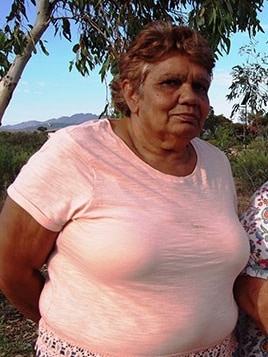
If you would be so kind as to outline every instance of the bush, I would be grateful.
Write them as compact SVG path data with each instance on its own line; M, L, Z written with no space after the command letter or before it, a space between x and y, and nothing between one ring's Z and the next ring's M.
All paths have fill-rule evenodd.
M231 165L233 173L237 191L239 202L239 213L241 213L247 204L251 195L255 192L258 187L268 180L268 154L266 146L263 146L263 144L254 142L248 148L241 151L232 152L229 156L228 154Z
M246 191L254 191L262 184L268 179L268 170L267 172L268 164L268 156L266 152L255 150L248 149L243 151L235 157L230 158L231 163L234 177L238 179L243 182L243 186Z
M42 145L47 139L47 133L29 132L0 132L0 198L1 202L5 197L7 187L13 182L15 178L18 174L21 168L27 161Z
M226 152L232 147L237 144L238 141L235 135L234 136L234 131L232 127L231 127L220 126L216 128L214 135L214 137L210 139L209 140L210 143L216 146L221 150Z

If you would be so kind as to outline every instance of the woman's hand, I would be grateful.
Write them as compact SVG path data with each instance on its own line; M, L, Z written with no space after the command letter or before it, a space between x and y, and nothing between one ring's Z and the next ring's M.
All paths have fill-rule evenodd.
M239 307L254 320L257 326L261 329L264 334L268 334L268 280L263 279L255 277L245 276L239 276L235 283L234 290L234 294Z
M43 266L52 250L54 246L58 233L47 230L36 221L23 209L8 197L2 210L0 217L0 288L13 305L26 316L34 321L38 321L40 317L39 308L39 299L44 283L44 278L39 269Z

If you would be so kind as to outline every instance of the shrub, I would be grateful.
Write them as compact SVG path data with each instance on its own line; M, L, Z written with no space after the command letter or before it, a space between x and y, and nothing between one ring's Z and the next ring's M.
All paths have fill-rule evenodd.
M251 195L255 192L258 187L268 180L268 154L266 148L262 150L262 146L257 145L261 145L253 143L255 144L239 152L233 153L228 155L230 160L231 165L237 190L239 202L239 213L241 213L247 204ZM251 148L255 146L259 146L257 150Z
M234 177L240 179L244 183L243 185L245 190L254 191L263 183L268 180L268 170L267 172L268 164L268 157L267 153L255 150L245 150L240 154L236 157L230 159L232 167Z
M19 172L21 168L27 161L32 154L38 150L47 139L47 133L29 132L0 132L0 200L2 201L5 197L7 187L12 183Z

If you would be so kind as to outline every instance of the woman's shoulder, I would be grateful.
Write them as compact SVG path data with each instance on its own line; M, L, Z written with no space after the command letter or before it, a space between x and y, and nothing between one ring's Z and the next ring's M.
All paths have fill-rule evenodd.
M107 119L94 119L82 123L77 125L72 125L59 130L55 133L58 135L65 136L69 136L75 140L75 141L84 140L88 141L89 137L96 137L96 134L100 134L109 131L109 120Z
M108 140L108 135L110 130L109 121L106 119L94 120L96 119L85 122L81 124L69 126L61 129L50 135L47 146L52 147L57 147L57 150L63 150L67 152L75 151L83 149L89 150L91 148L96 147L104 140Z
M212 144L207 141L204 140L197 137L192 140L192 143L197 152L198 153L196 154L201 153L205 155L210 155L216 157L221 158L226 160L227 158L225 153L221 150Z

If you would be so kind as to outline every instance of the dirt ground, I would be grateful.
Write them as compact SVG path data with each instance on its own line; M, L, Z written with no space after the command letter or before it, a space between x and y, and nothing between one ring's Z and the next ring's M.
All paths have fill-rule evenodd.
M36 336L36 331L37 325L31 321L27 319L16 310L8 301L0 291L0 357L30 357L34 355L33 353Z

